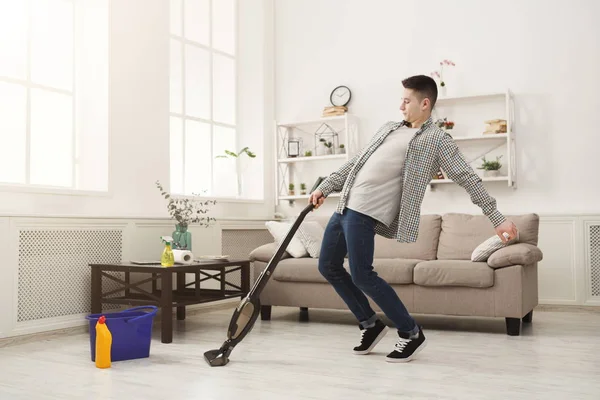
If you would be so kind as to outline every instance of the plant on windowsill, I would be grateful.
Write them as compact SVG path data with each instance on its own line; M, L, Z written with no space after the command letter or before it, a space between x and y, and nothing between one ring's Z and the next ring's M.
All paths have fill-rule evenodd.
M216 204L216 200L206 200L183 198L175 198L163 188L159 181L156 181L156 185L164 198L168 201L167 205L167 209L172 219L177 220L176 228L172 235L174 241L172 245L172 249L192 250L192 239L191 234L188 229L189 224L198 224L202 226L207 227L216 220L208 215L209 210L207 206ZM194 194L193 197L198 197L198 194Z
M484 170L484 176L487 177L498 177L499 175L499 171L502 166L501 162L500 164L500 158L503 156L498 156L495 161L491 161L487 160L484 156L482 159L482 165L477 169L481 169Z
M245 147L237 153L229 150L224 150L224 154L219 155L214 158L223 158L240 159L241 154L246 154L250 158L255 158L256 154L249 149L249 147ZM243 186L242 188L243 183L242 174L236 171L237 183L237 187L238 197L241 197L243 192ZM246 169L242 166L239 171L243 171Z

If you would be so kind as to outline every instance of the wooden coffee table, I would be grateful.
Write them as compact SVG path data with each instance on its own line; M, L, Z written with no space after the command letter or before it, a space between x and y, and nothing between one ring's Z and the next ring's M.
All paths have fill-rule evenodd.
M91 268L91 314L102 313L102 304L121 304L134 306L149 305L160 307L161 313L161 343L171 343L173 326L173 307L177 307L177 320L185 320L185 306L238 297L243 298L249 292L250 278L250 261L245 259L237 259L225 261L203 261L198 263L182 265L177 264L172 267L163 267L158 263L150 265L142 265L130 263L110 264L89 264ZM102 282L103 278L109 279L117 283L119 287L104 293L102 291ZM221 284L219 289L201 288L201 282L216 280ZM241 271L241 282L240 286L226 279L237 271ZM134 282L129 281L131 273L152 275L150 277ZM107 273L107 272L124 272L124 280ZM152 289L149 291L139 286L152 282ZM186 282L187 274L194 274L194 282ZM174 275L176 275L176 289L173 290ZM157 281L161 281L161 290L157 289ZM113 295L124 291L124 295L120 296Z

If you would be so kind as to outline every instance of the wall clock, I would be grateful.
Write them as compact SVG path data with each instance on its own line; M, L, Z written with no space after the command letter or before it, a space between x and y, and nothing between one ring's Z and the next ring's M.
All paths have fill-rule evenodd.
M345 86L338 86L332 91L330 96L330 100L333 105L338 107L345 106L350 102L351 96L351 92L349 88Z

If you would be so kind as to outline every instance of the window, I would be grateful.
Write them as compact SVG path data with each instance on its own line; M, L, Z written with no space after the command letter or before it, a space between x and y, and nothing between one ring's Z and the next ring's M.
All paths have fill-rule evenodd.
M108 9L107 0L90 0L83 2L75 0L0 0L0 138L6 150L0 160L0 184L54 187L81 190L108 190Z
M218 197L233 197L237 195L237 164L235 159L215 157L229 150L237 152L236 102L237 98L236 61L236 0L171 0L170 27L170 178L170 191L178 195L203 194Z

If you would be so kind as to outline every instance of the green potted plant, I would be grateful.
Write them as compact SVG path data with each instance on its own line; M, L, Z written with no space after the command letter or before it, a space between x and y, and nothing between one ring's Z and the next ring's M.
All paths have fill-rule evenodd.
M324 145L326 149L324 153L325 155L332 154L332 149L333 143L329 141L326 141L326 139L322 138L318 140Z
M453 121L448 121L447 117L442 119L439 119L435 121L435 124L440 128L446 130L452 130L455 124Z
M309 157L312 156L312 151L308 150L306 151L305 152L305 157Z
M340 144L339 147L339 154L345 154L345 146L344 144Z
M491 161L487 160L484 156L482 159L482 165L477 169L481 169L484 170L484 176L487 177L495 177L499 176L499 171L502 166L501 162L500 164L500 158L503 156L498 156L495 161Z
M295 194L294 188L295 188L294 184L292 183L290 183L288 189L289 187L289 193L287 193L291 196L294 196Z
M192 250L192 241L191 232L188 231L189 224L196 223L206 227L210 226L210 223L216 221L216 219L208 216L208 208L205 206L217 204L215 200L203 200L196 197L200 196L196 194L192 195L197 198L173 198L163 187L159 181L156 181L156 185L162 196L168 201L167 205L167 209L172 219L177 220L176 228L172 235L174 241L172 245L172 249Z
M305 183L301 183L300 186L300 194L302 195L306 195L307 193L306 185Z

